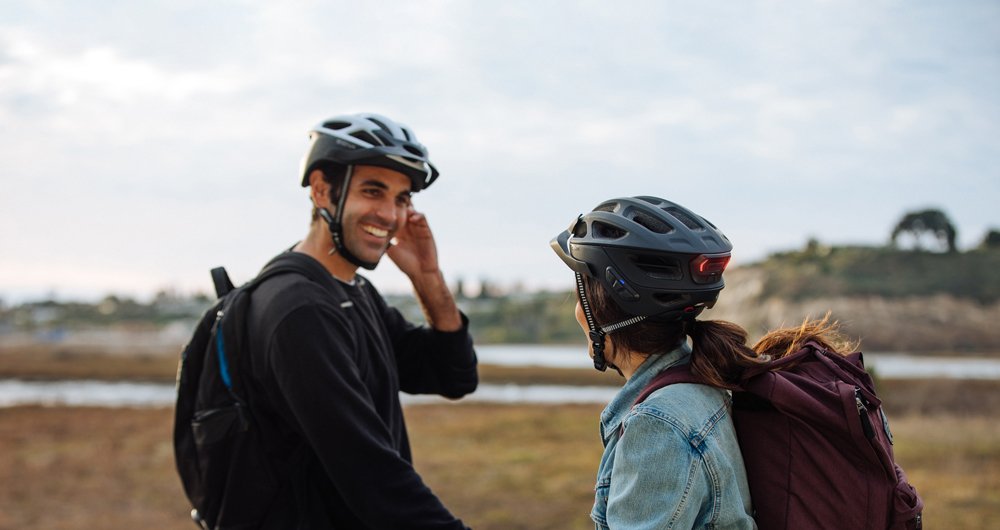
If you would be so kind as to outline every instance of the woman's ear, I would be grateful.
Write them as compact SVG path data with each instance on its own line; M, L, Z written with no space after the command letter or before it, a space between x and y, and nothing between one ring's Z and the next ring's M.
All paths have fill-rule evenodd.
M617 352L613 341L610 334L606 334L603 339L604 347L603 351L605 359L608 363L613 365L617 365Z

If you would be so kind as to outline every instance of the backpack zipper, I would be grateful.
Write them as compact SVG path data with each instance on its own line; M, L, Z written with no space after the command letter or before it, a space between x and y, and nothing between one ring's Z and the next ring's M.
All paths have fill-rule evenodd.
M868 414L868 410L866 406L865 401L862 395L859 387L855 386L854 389L856 405L865 436L870 440L875 439L875 432Z

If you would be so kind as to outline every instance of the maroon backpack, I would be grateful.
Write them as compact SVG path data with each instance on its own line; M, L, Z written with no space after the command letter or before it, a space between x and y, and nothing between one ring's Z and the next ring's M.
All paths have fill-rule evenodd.
M733 392L733 418L747 473L756 523L761 530L838 529L921 529L923 502L894 460L892 435L869 374L864 370L861 352L844 356L826 351L814 343L808 343L802 350L766 365L745 379L741 390ZM674 383L699 383L685 363L669 369L656 376L643 390L636 402L641 402L655 390Z

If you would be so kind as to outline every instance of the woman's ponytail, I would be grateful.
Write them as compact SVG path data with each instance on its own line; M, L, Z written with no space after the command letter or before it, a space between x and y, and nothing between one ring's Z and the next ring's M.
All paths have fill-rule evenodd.
M709 321L693 320L686 323L686 331L692 341L692 351L691 360L692 372L706 384L722 388L737 389L746 370L767 361L747 345L748 332L738 325L727 321Z

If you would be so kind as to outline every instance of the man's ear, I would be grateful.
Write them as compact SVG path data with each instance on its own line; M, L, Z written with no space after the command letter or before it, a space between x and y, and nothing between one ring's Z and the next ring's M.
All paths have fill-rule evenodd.
M324 178L323 172L319 169L315 169L309 174L310 197L314 206L318 208L330 208L330 186Z

